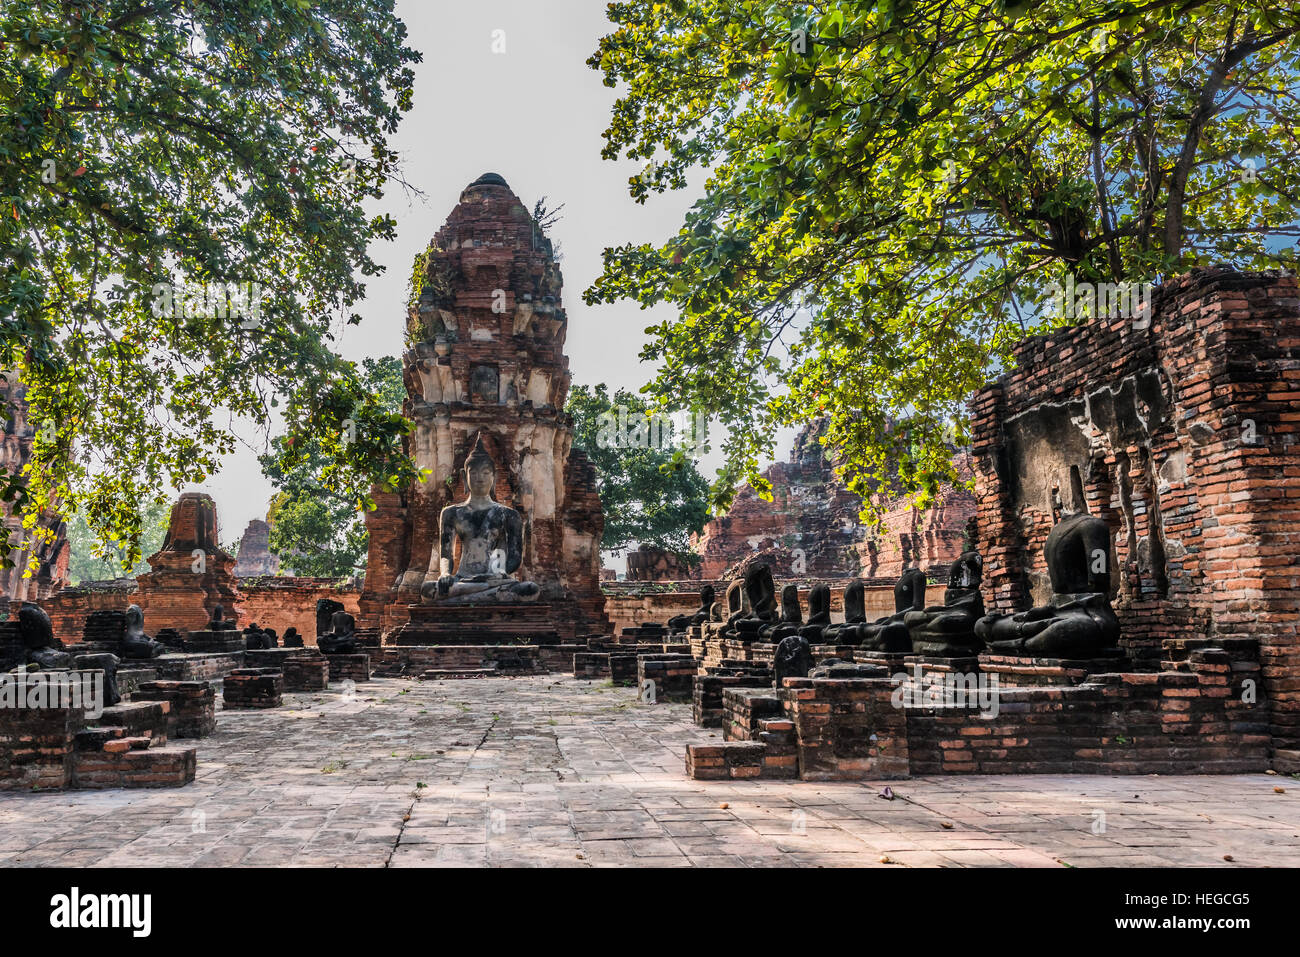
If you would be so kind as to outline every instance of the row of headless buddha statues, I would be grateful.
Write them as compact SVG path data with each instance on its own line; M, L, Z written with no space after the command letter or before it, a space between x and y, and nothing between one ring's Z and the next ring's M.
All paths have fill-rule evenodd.
M875 652L904 652L937 657L966 657L987 649L996 653L1070 659L1112 656L1119 634L1119 623L1110 605L1109 530L1103 521L1086 513L1064 516L1047 537L1045 556L1053 593L1050 602L1021 613L986 615L980 590L983 562L977 551L964 552L952 565L942 605L925 606L926 577L919 569L905 570L894 588L895 614L867 621L864 582L853 581L844 589L844 622L831 622L829 586L816 584L808 594L809 618L803 619L797 585L785 584L777 611L775 584L768 565L755 565L727 588L725 615L711 585L701 589L701 609L669 620L669 630L680 633L697 624L704 637L776 644L796 636L811 644L851 645Z

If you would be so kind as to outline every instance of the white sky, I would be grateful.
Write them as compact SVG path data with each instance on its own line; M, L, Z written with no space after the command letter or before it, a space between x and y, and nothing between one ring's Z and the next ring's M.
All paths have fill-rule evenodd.
M336 346L350 359L402 354L406 283L414 256L424 249L457 201L462 189L484 172L499 172L528 208L542 195L551 209L564 204L562 219L548 232L563 252L564 304L570 322L566 348L575 383L639 389L654 373L638 359L647 325L673 315L668 306L644 313L632 302L586 307L580 295L601 272L601 250L628 242L662 242L676 232L695 195L668 194L638 205L628 197L627 179L640 171L640 163L601 160L602 135L617 95L584 63L608 28L603 0L399 0L396 11L409 29L408 45L423 52L424 62L416 66L414 104L391 143L402 156L405 180L426 194L414 199L395 183L377 209L397 220L397 240L374 247L371 254L388 272L370 282L367 299L358 308L365 321L345 330ZM208 492L216 498L223 542L236 538L251 519L264 517L273 490L255 458L265 445L250 429L240 435L250 447L241 447L208 482L191 488ZM504 31L505 53L492 52L496 30ZM788 454L789 436L778 439L778 457ZM717 453L702 464L711 479Z

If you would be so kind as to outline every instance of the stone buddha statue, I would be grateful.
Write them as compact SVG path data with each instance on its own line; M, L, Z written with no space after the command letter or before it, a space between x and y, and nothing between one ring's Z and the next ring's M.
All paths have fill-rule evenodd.
M845 618L844 622L829 625L824 628L822 634L822 643L833 644L854 644L860 637L856 627L865 621L865 585L859 580L854 580L846 586L843 597Z
M699 591L700 608L693 613L674 616L668 620L667 625L670 632L681 633L687 631L691 626L701 624L709 619L716 594L714 585L706 585Z
M798 633L812 643L821 643L823 630L831 623L831 616L830 607L831 603L829 586L824 584L814 585L810 592L808 600L809 610L809 616L807 622L799 628Z
M859 626L858 631L861 637L860 646L866 650L884 652L905 652L913 649L905 617L908 612L924 610L925 606L926 576L919 568L904 570L894 588L895 614Z
M949 586L945 591L944 604L904 613L903 619L908 629L914 654L941 657L963 657L977 654L984 642L976 633L976 624L985 614L980 588L982 577L982 559L976 551L964 552L950 567Z
M208 626L208 631L232 631L236 629L236 624L234 620L225 618L225 613L224 608L219 602L214 608Z
M777 621L778 615L776 608L776 589L769 565L763 564L753 566L746 572L744 580L744 589L749 611L747 615L737 619L733 623L736 637L747 643L758 640L760 630L771 625Z
M718 613L705 627L705 636L712 638L734 638L734 623L748 614L747 602L743 579L735 579L729 585L725 593L725 608L719 606Z
M808 638L800 634L793 634L782 639L774 653L773 664L774 685L778 690L782 687L784 679L789 677L800 678L807 677L815 664Z
M265 633L257 624L255 621L244 628L242 633L245 640L247 650L267 650L270 646Z
M126 611L126 628L122 643L122 657L134 660L149 659L160 656L167 649L162 643L152 640L144 631L144 618L142 609L137 604L131 604Z
M496 465L484 446L481 433L464 465L469 496L464 502L444 508L439 516L440 538L438 557L439 578L435 581L426 580L422 588L423 599L469 604L486 603L514 603L535 600L540 592L538 584L512 578L522 563L524 538L523 518L517 510L499 504L491 496L496 478ZM453 575L454 548L459 541L460 560Z
M53 634L52 622L45 610L35 603L24 601L18 611L19 635L26 654L27 661L36 665L43 670L65 669L71 666L72 656L63 650L63 645Z
M1048 534L1044 550L1053 592L1050 603L1014 615L989 615L979 620L976 631L993 652L1065 659L1098 657L1116 645L1121 629L1109 601L1110 579L1109 571L1111 536L1105 521L1084 512L1063 517Z
M338 610L333 613L329 632L317 636L317 649L323 654L356 654L360 643L355 634L355 617L343 610Z
M778 621L759 630L759 639L766 642L779 642L786 637L799 634L802 624L802 614L798 592L798 585L788 584L783 587L781 594L781 615Z

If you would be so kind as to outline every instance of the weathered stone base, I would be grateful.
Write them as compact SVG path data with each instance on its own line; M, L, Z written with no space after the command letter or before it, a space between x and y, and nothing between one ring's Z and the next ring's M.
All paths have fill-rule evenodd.
M151 661L151 668L156 671L160 680L179 681L213 681L220 680L233 671L244 666L244 651L228 653L166 654Z
M637 656L636 686L641 692L642 700L661 701L689 702L693 700L693 686L699 663L688 655L651 654Z
M555 626L556 612L552 604L544 602L528 602L515 604L490 604L468 605L447 604L413 605L409 607L409 620L386 635L385 645L411 646L518 644L536 645L560 643L561 637Z
M329 663L323 655L297 655L285 659L281 665L285 690L293 692L308 692L325 690L329 683Z
M166 701L170 706L167 725L168 738L201 738L212 734L216 729L215 708L215 693L209 682L154 681L141 684L132 695L133 702L152 701Z
M986 699L911 706L889 678L787 679L782 690L722 688L723 754L687 754L687 766L715 777L767 775L753 748L777 710L793 722L800 777L805 780L851 780L945 773L1246 773L1270 767L1267 705L1250 696L1260 688L1258 654L1249 641L1237 641L1231 651L1211 646L1167 648L1159 672L1077 674L1087 663L1031 662L993 657L986 681L995 677L999 686L985 685ZM979 670L980 662L909 656L908 665L921 665L923 675L970 674ZM702 689L716 677L696 678L697 713ZM1023 675L1029 686L1011 686L1005 682Z
M0 709L0 790L53 790L98 788L183 786L195 778L196 748L168 746L168 701L121 704L104 710L98 725L88 727L84 710L78 708Z
M183 643L184 651L188 653L217 654L228 654L247 650L247 643L240 631L220 631L199 630L188 632Z
M692 716L695 723L702 727L722 727L724 718L723 695L726 690L737 688L764 688L771 689L772 681L770 675L714 675L697 675L693 682L692 705Z
M281 706L285 680L281 672L268 668L248 668L236 670L226 677L223 683L223 708L227 710L275 708Z
M329 678L331 684L347 680L357 683L369 681L371 671L370 656L366 654L337 654L323 656L328 660Z
M484 645L388 646L376 650L373 658L375 675L384 677L413 676L432 680L459 677L504 677L543 673L548 670L542 661L539 646L490 644Z

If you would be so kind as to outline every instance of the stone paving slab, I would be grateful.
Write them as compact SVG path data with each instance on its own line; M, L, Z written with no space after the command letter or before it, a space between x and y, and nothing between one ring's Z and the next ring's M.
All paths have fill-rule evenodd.
M181 789L0 794L0 866L651 867L886 867L1293 866L1300 857L1300 781L1285 776L950 776L885 782L691 781L683 770L686 744L720 742L720 732L694 727L686 704L641 704L634 689L552 675L509 679L421 682L379 678L356 689L284 695L284 707L263 711L218 711L218 733L199 741L196 783Z

